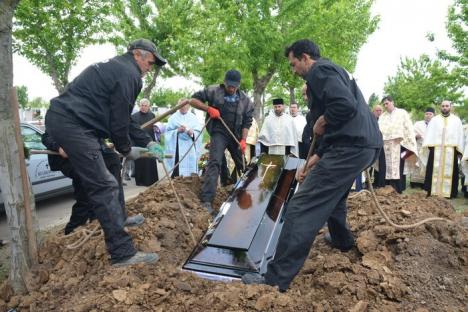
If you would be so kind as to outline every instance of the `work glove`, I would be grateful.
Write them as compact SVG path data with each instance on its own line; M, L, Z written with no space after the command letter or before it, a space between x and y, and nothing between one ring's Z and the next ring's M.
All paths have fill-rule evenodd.
M246 146L246 141L245 139L241 139L239 142L240 147L242 154L245 154Z
M130 151L126 156L127 159L130 160L136 160L143 156L144 154L149 152L150 151L146 148L132 146Z
M149 153L154 154L152 155L160 160L163 160L164 158L164 152L162 147L157 142L153 141L152 141L147 144L147 148L149 152Z
M212 107L208 107L207 112L210 117L210 118L215 119L219 119L220 117L220 113L218 109Z

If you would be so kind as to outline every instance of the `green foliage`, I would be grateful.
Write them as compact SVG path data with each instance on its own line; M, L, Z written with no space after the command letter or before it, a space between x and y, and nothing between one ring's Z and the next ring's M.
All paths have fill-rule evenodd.
M182 98L187 98L192 94L188 91L180 90L176 91L169 89L161 89L157 89L157 90L151 94L150 101L153 106L162 107L171 107L177 104L178 100Z
M113 3L113 15L115 18L115 23L114 28L119 30L108 35L108 39L121 50L127 47L129 42L139 38L145 38L151 40L156 44L161 55L168 60L168 64L162 68L161 73L164 77L169 77L175 74L187 74L187 70L180 58L188 60L195 57L187 44L192 38L188 38L188 30L194 22L194 9L196 12L196 4L190 0L115 0ZM151 86L145 89L145 96L149 95L159 72L157 72L153 75L148 75L145 82Z
M22 85L17 87L16 86L17 96L20 108L25 109L28 105L28 100L29 102L28 95L28 91L27 87Z
M373 93L372 93L368 100L368 103L369 107L373 107L378 104L380 103L380 99L377 94Z
M14 38L13 46L14 51L25 57L42 71L53 79L54 85L59 92L63 91L68 81L68 76L72 65L74 65L82 49L87 45L99 42L101 32L108 32L109 24L106 19L110 11L110 0L76 0L72 1L52 0L21 0L17 8L15 14L13 34Z
M40 97L34 97L28 104L28 108L36 109L43 108L48 108L49 106L49 102Z
M458 84L457 75L439 60L431 60L427 55L423 55L418 59L405 58L401 60L398 70L395 76L389 78L384 87L386 94L390 95L394 98L396 105L412 112L413 116L420 118L424 115L425 108L429 106L438 106L442 101L446 99L459 104L464 102L463 94L460 90Z
M292 76L284 55L284 48L295 40L307 37L312 39L320 45L324 54L353 71L359 49L376 27L378 19L370 17L371 0L339 0L335 1L295 0L276 1L270 0L249 1L207 0L202 2L198 17L199 23L189 30L194 40L188 44L191 50L199 57L191 60L192 72L201 78L203 84L207 85L222 81L224 72L231 68L238 68L243 75L242 88L253 91L257 113L261 104L261 97L272 77L275 85L269 91L278 94L297 94L294 90L302 85L301 80Z

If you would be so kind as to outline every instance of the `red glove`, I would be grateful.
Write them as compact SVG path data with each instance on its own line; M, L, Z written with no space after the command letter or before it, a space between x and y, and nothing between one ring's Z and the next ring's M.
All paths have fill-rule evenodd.
M242 139L239 141L240 147L242 154L245 154L246 146L246 140L244 139Z
M215 119L219 119L220 117L220 113L218 109L212 107L208 107L207 112L209 114L210 118Z

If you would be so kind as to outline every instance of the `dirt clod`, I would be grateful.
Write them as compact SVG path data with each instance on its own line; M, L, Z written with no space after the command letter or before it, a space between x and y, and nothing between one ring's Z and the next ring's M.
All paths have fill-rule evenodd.
M451 219L454 223L436 222L408 230L395 229L383 221L367 194L348 200L348 221L356 239L356 248L344 253L331 248L324 241L322 232L317 238L303 268L286 293L279 293L277 288L264 285L244 285L238 282L227 283L205 280L179 269L193 249L191 238L171 189L163 184L144 192L126 205L130 215L141 213L147 218L142 226L128 229L138 249L159 253L161 259L154 265L137 265L120 268L110 266L102 236L93 238L79 249L69 250L64 247L74 240L54 234L50 235L40 249L40 267L29 277L30 285L29 294L15 296L5 283L0 289L0 309L15 308L20 311L252 311L349 311L353 312L376 311L465 311L468 291L468 230L463 215L455 213L449 202L440 198L427 198L422 194L400 195L387 188L378 191L379 201L394 222L402 224L413 223L427 217L437 216ZM200 179L194 177L174 180L183 203L184 209L193 232L198 240L208 226L209 215L201 206L198 198ZM229 189L219 189L214 204L217 210L229 193Z

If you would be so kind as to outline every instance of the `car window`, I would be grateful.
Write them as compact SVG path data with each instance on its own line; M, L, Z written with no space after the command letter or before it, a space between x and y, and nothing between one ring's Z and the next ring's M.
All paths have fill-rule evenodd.
M25 146L29 149L42 150L46 150L46 147L42 144L41 139L41 134L35 130L31 128L23 126L21 126L21 133Z

